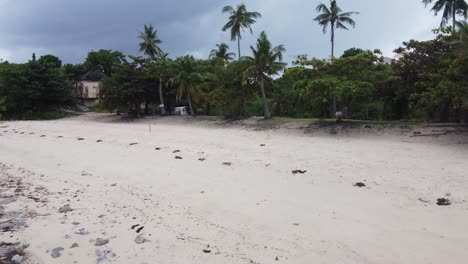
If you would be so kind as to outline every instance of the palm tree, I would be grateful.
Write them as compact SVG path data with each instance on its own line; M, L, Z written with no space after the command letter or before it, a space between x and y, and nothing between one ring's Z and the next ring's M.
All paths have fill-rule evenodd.
M349 24L354 28L356 24L354 20L350 17L355 14L360 14L357 12L343 12L338 6L336 0L331 0L329 9L325 4L321 3L316 7L316 11L321 12L314 20L320 24L323 28L323 33L325 34L329 25L331 29L331 60L333 63L334 57L335 31L335 29L343 29L348 30L345 24ZM334 116L336 112L336 96L333 96L333 106L332 112Z
M167 53L163 53L159 46L162 42L157 35L157 31L152 24L148 26L146 24L144 27L144 31L140 33L141 34L137 37L143 41L139 44L140 48L140 52L142 52L148 56L153 60L167 60ZM159 90L160 104L161 116L166 114L164 103L164 99L162 89L163 78L160 74L159 83Z
M229 13L229 19L227 23L223 26L222 30L225 31L230 28L231 32L231 41L235 41L237 38L238 46L238 60L241 56L240 45L240 40L242 39L241 32L245 32L245 29L249 29L250 33L253 34L253 31L251 27L256 21L257 18L261 18L261 14L257 12L247 12L245 4L239 4L235 10L232 6L225 6L222 10L223 13Z
M456 27L456 15L463 15L466 20L468 13L468 3L464 0L422 0L426 7L433 2L435 2L433 7L432 7L431 11L434 11L435 15L436 15L443 10L443 14L440 26L443 27L447 24L450 19L452 19L454 31Z
M232 61L234 56L237 54L230 52L229 53L229 47L228 45L224 43L221 43L216 45L217 49L212 49L211 53L210 54L210 58L220 58L224 60L226 62Z
M143 41L139 44L140 48L140 52L142 52L150 57L150 58L155 59L161 54L162 54L162 51L159 46L162 42L158 37L157 35L157 31L152 24L148 26L146 24L144 27L144 31L140 33L141 34L137 37Z
M250 47L254 57L246 57L246 60L250 61L253 65L246 70L246 75L254 78L259 85L264 105L264 118L266 119L271 117L266 97L264 81L269 75L273 75L284 69L287 63L282 63L283 55L285 49L283 45L280 45L273 48L265 32L263 31L257 41L256 48L252 46Z
M198 96L198 88L197 83L201 82L203 79L202 75L196 70L195 60L192 56L186 55L186 56L178 58L174 61L173 65L176 76L170 79L169 82L172 85L178 85L177 100L180 101L184 96L187 97L188 103L189 103L190 113L193 117L195 114L192 102L192 96Z
M355 27L355 21L349 17L354 14L360 14L357 12L347 12L343 13L341 9L338 6L336 0L330 0L330 8L325 5L326 4L320 3L316 8L316 10L322 13L313 20L319 23L323 28L323 32L325 35L327 29L329 25L331 29L331 58L333 61L334 55L335 28L348 30L345 24L348 24Z
M159 73L159 91L160 103L161 103L160 107L161 111L161 115L165 115L166 113L164 102L163 87L164 83L163 80L168 70L168 61L169 63L168 57L168 53L161 53L157 62L157 65Z

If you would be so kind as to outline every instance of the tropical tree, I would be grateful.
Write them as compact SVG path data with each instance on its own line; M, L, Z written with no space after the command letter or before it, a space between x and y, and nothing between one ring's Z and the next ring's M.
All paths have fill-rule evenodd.
M241 57L240 45L240 41L242 38L241 31L245 33L245 29L249 30L252 35L253 31L251 27L256 21L257 18L261 18L261 14L257 12L248 12L246 8L245 4L240 4L235 9L231 6L225 6L222 10L223 13L229 13L229 19L227 23L223 26L222 30L225 31L230 29L231 33L231 41L235 41L237 38L238 46L238 59L242 58Z
M164 66L167 59L168 54L163 52L159 46L162 42L157 35L157 31L152 24L148 26L146 24L144 27L144 31L139 34L138 38L142 41L139 45L140 47L140 51L147 55L151 59L159 62L159 65ZM161 114L165 115L166 111L165 109L163 93L162 88L163 90L163 73L160 73L159 80L159 92L160 106Z
M334 58L335 32L335 28L348 30L345 24L348 24L355 27L356 23L351 17L353 15L359 12L342 12L342 11L337 4L336 0L330 0L330 7L327 7L325 4L321 3L316 7L316 11L321 12L314 20L320 24L323 28L323 33L325 34L329 25L331 30L331 59L333 62ZM333 101L333 115L336 111L336 99L334 96Z
M272 117L268 106L265 90L265 79L267 79L269 75L273 75L284 69L286 65L286 63L281 62L283 58L283 54L285 51L284 45L280 45L273 48L265 32L263 31L257 41L256 47L250 46L253 57L247 57L245 58L253 64L246 70L246 74L247 78L254 78L259 85L263 101L264 107L264 119Z
M468 3L464 0L422 0L426 7L430 4L434 2L434 4L431 10L432 12L433 10L436 16L442 10L443 14L440 27L446 26L449 20L452 19L453 25L454 30L456 26L456 15L462 15L466 20L468 13Z
M323 27L323 31L324 35L327 31L327 29L330 25L331 33L331 58L333 61L334 55L335 33L335 29L342 29L349 30L346 26L347 23L355 28L356 22L350 17L355 14L360 14L357 12L343 12L338 6L336 0L330 0L330 7L327 7L325 4L321 3L316 7L316 10L322 13L313 20L319 23Z
M229 47L228 45L224 43L221 43L216 45L217 48L216 49L212 49L210 54L210 58L219 58L225 61L226 62L232 61L234 57L237 54L230 52L229 51Z
M153 25L144 25L144 31L139 33L141 34L137 37L142 41L139 45L140 47L140 52L142 52L147 55L151 58L155 60L161 53L162 55L162 51L159 46L162 42L158 37L157 35L157 31L154 27Z
M106 50L102 49L98 51L93 51L89 52L83 66L86 71L98 71L103 73L107 76L111 76L114 72L117 66L126 62L126 56L122 52L118 51Z
M175 76L169 80L169 84L178 86L177 96L177 100L179 101L186 96L189 106L190 113L193 117L195 114L192 101L192 97L196 97L198 94L198 84L203 80L203 76L197 71L196 62L193 56L187 55L186 56L177 58L172 65Z

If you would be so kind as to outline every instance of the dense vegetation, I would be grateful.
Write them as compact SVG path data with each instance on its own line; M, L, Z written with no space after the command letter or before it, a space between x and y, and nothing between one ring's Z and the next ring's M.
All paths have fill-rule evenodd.
M77 65L62 65L59 59L50 55L21 64L0 63L0 113L9 118L28 117L38 112L46 112L76 104L72 82L87 71L100 71L106 76L101 85L101 107L114 111L140 116L144 114L165 114L175 106L186 105L190 114L219 115L234 117L254 115L329 118L333 118L336 111L342 111L345 118L371 120L394 120L411 119L441 121L468 121L468 23L455 20L460 15L466 18L468 6L464 0L422 0L425 5L434 4L432 11L443 12L441 28L434 30L434 39L427 41L408 40L394 51L401 57L385 65L380 51L351 48L338 57L334 56L335 30L356 26L352 16L358 12L343 12L335 0L331 0L329 5L321 4L317 7L318 15L315 20L325 31L330 30L332 55L330 60L313 58L300 54L289 69L282 60L285 49L282 45L274 46L265 32L261 32L249 55L241 57L230 51L226 43L217 44L207 59L196 59L189 55L173 59L159 47L161 42L153 25L146 26L138 37L140 43L139 47L144 57L126 56L119 51L102 50L90 52L84 63ZM231 40L236 41L239 55L243 30L253 33L252 27L261 16L258 12L249 12L243 4L236 7L227 6L221 10L229 15L228 20L222 29L230 31ZM453 25L445 27L451 19Z

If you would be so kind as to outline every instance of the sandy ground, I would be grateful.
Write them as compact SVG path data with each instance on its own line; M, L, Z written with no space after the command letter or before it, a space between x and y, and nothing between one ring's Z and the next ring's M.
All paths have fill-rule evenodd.
M0 243L15 243L24 248L26 263L305 263L341 263L345 264L382 263L414 264L441 263L466 263L468 256L468 145L457 138L453 144L439 144L437 138L423 139L410 137L406 134L386 136L340 136L305 134L292 129L255 131L239 127L210 126L177 119L162 121L158 119L135 122L114 122L102 114L54 121L40 122L0 122L0 232ZM437 198L447 198L453 203L449 206L436 205ZM307 172L293 174L292 170L303 170ZM352 186L361 181L366 187ZM72 210L60 213L59 208ZM6 224L16 221L12 228Z

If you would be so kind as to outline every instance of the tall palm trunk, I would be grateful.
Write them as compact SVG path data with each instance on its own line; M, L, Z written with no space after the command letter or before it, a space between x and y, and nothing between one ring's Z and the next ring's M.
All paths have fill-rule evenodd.
M187 85L184 85L185 91L188 99L190 114L191 116L195 116L195 115L192 104L191 95Z
M453 29L452 29L455 33L456 25L456 9L455 2L454 0L453 6L452 10L453 9L452 13L453 19Z
M264 79L262 75L260 78L260 88L264 105L264 118L266 119L271 117L271 113L270 113L267 101L264 84Z
M335 26L333 22L331 24L331 60L332 64L334 60L334 50L335 32ZM337 109L336 104L336 95L333 95L332 113L331 113L332 118L336 118L336 113Z
M238 59L239 61L241 57L240 44L240 36L238 36Z
M166 113L165 107L163 94L162 89L162 75L160 75L159 80L159 93L160 101L161 107L160 105L161 115L165 115Z
M331 59L332 63L334 59L334 48L335 32L334 23L331 23Z

